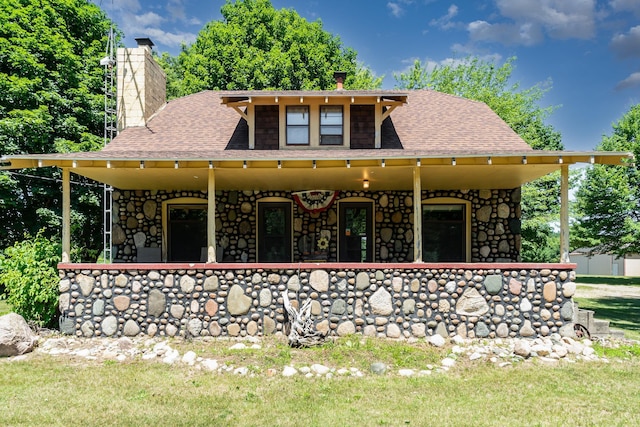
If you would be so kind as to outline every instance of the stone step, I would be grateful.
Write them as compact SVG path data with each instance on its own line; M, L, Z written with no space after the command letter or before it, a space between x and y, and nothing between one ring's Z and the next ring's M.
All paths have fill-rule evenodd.
M590 334L593 336L601 336L603 335L608 336L610 332L610 327L609 329L610 322L605 320L601 320L595 319L592 328L589 329Z
M584 326L588 329L590 329L593 323L594 313L594 311L590 310L588 310L578 309L577 313L577 317L575 323L578 323Z
M625 338L624 331L620 330L618 330L610 329L609 333L609 337L622 339Z

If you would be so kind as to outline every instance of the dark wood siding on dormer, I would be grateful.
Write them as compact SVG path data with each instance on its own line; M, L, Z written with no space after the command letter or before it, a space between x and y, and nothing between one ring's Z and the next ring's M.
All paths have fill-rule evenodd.
M371 105L350 105L350 149L371 149L375 148L375 106Z
M262 150L279 150L279 106L259 105L255 107L255 149Z

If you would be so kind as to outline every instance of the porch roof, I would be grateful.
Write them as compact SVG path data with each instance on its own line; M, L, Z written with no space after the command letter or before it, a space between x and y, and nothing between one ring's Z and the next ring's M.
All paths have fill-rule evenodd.
M3 169L33 168L54 166L69 169L74 173L123 189L205 190L207 186L208 169L214 169L217 189L236 190L304 190L318 188L333 190L361 190L363 180L369 180L370 190L409 190L413 188L413 170L418 167L423 189L481 189L514 188L559 169L564 164L591 163L615 165L626 165L633 157L631 153L609 152L530 151L508 154L458 155L425 155L419 152L403 150L333 150L330 157L320 150L276 151L225 151L226 156L217 156L215 152L205 153L174 152L152 157L137 156L132 153L116 153L106 152L3 156Z

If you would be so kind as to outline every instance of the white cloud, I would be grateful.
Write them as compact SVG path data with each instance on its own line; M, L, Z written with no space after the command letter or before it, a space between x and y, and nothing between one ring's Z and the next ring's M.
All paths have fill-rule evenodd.
M389 2L388 1L387 6L395 17L399 17L405 12L399 3Z
M458 8L455 4L451 4L448 9L447 14L437 19L434 19L430 21L429 25L433 26L437 26L441 28L446 30L451 28L455 26L456 24L450 21L458 14Z
M595 34L595 12L596 0L497 0L497 6L501 14L505 17L514 20L516 24L527 24L541 27L551 38L562 39L576 38L581 39L592 38Z
M521 45L530 46L540 43L544 38L539 26L533 25L529 23L513 24L491 24L485 21L475 21L468 24L467 29L470 35L471 41L475 42L480 41L501 43L505 45Z
M618 34L613 37L610 44L611 48L619 58L640 57L640 25L630 28L627 34Z
M143 32L155 42L163 45L173 47L177 47L181 46L183 42L187 44L193 43L196 39L198 35L191 33L174 33L163 30L159 28L145 28Z
M149 12L142 15L134 15L132 16L136 23L138 27L141 26L145 27L150 26L160 26L165 19L161 16L153 12Z
M506 45L519 45L532 46L543 42L545 35L554 39L587 39L595 36L596 0L495 0L500 15L506 21L494 22L480 20L469 23L467 27L472 41L483 41L500 43Z
M611 0L610 5L611 9L615 12L624 12L628 11L633 13L636 15L640 16L640 2L637 0Z
M622 90L637 86L640 86L640 72L635 72L630 75L625 79L619 82L616 86L616 90Z

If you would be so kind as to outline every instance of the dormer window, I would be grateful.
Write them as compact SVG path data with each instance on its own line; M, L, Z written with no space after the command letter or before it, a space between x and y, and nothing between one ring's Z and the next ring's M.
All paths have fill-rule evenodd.
M343 106L320 106L320 145L343 145Z
M287 128L286 133L286 141L287 145L309 145L309 106L288 106L286 109L286 124Z

